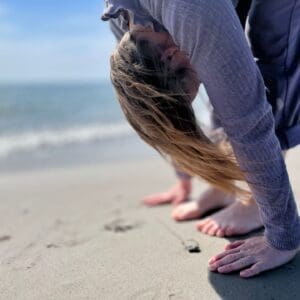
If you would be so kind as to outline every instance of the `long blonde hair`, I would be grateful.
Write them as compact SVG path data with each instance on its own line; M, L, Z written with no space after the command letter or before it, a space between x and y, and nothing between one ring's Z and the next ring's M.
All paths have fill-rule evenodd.
M169 69L167 65L162 62L159 55L146 40L137 41L128 31L111 56L111 80L116 91L118 100L125 115L130 124L144 141L155 149L165 158L169 158L184 171L190 175L200 177L209 183L221 189L231 193L245 194L245 190L236 186L235 181L245 181L245 176L236 162L232 151L221 149L220 145L214 144L202 131L197 122L191 103L190 96L186 93L184 84L185 70L183 69L176 73Z

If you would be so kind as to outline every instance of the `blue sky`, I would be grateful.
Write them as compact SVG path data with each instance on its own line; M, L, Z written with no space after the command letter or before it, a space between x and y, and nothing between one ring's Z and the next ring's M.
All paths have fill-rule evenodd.
M109 55L115 45L114 36L109 32L108 24L99 19L104 6L104 0L0 0L0 82L7 82L24 81L28 82L37 81L60 81L79 80L83 81L96 80L107 80L109 76Z

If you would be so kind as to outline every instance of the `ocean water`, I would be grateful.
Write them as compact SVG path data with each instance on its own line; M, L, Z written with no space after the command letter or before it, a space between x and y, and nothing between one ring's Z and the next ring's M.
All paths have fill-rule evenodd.
M0 171L9 171L37 168L66 167L78 164L88 164L101 163L113 160L118 160L156 155L152 149L141 141L127 123L121 111L110 83L105 81L100 83L62 84L6 85L0 85ZM196 111L205 118L206 113L204 106L205 95L203 93L196 105Z

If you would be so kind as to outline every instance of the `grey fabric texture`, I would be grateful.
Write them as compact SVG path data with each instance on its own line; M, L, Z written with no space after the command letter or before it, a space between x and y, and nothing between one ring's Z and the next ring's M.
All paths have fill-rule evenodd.
M259 207L262 220L265 227L265 235L269 243L277 249L288 250L298 248L300 243L300 224L296 205L283 156L280 142L275 133L275 120L272 107L267 100L266 89L263 78L246 39L233 5L230 0L194 0L190 1L182 0L135 0L136 4L143 9L143 15L147 16L163 26L171 35L180 49L186 52L198 74L200 81L204 84L215 113L231 143L240 166L245 173L255 199ZM120 21L116 19L111 22L113 28L119 28L119 33L127 28L120 29Z

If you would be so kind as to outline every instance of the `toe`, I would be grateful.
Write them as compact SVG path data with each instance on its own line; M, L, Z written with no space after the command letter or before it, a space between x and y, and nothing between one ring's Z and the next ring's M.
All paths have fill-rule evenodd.
M225 235L225 229L223 228L219 228L216 232L216 236L219 237L224 237Z
M171 215L174 220L178 221L182 221L184 217L184 210L181 205L179 206L177 206L173 211Z
M142 200L144 204L150 206L154 206L169 203L172 201L172 198L167 195L168 194L163 193L161 194L155 195L146 197Z
M216 234L219 229L219 225L218 224L214 224L207 232L207 234L211 236L215 236Z
M210 222L209 222L202 228L201 232L207 234L208 234L209 230L214 226L214 223Z
M225 230L225 236L231 236L235 234L235 232L234 228L230 227L227 227Z
M198 230L201 231L202 231L202 230L204 227L205 226L210 222L210 219L205 219L197 223L197 225L196 225Z

